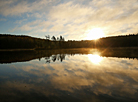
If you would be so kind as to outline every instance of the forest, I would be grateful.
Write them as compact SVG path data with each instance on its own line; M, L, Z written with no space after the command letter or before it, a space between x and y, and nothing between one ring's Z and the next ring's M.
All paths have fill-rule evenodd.
M97 40L83 40L79 41L71 40L65 41L64 37L61 36L56 38L56 37L53 36L50 40L50 36L46 36L46 39L44 39L36 38L24 35L16 35L4 34L0 34L0 50L5 49L25 49L42 50L55 49L59 49L76 48L98 48L121 47L138 47L138 34L133 34L118 36L114 36L101 38Z

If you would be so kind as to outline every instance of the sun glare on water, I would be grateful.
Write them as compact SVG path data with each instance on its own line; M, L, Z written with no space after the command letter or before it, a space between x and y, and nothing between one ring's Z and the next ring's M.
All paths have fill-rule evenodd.
M88 31L86 39L89 40L93 40L100 39L98 38L104 37L104 33L102 29L100 28L94 28Z
M88 54L88 57L91 62L95 64L99 64L101 62L103 58L98 55Z

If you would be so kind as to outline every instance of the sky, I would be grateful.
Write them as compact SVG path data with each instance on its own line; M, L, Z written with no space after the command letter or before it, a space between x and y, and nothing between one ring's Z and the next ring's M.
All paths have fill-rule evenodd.
M54 36L57 37L62 36L67 40L84 40L90 38L90 40L93 36L97 36L97 33L93 32L96 29L105 34L100 36L113 36L120 35L137 34L138 32L138 0L0 0L0 34L8 34L23 35L27 35L40 38L45 38L46 35Z

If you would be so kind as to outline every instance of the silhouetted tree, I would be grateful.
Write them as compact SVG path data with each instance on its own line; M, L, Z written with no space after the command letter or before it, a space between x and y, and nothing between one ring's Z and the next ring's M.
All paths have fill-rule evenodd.
M58 36L57 39L58 42L60 40Z
M50 36L49 35L45 36L47 41L48 40L50 39Z
M61 35L60 37L60 41L64 41L64 39Z
M51 39L54 41L56 41L56 39L54 35Z
M53 55L52 58L53 62L57 61L56 60L56 55Z
M46 63L50 63L50 57L45 57Z

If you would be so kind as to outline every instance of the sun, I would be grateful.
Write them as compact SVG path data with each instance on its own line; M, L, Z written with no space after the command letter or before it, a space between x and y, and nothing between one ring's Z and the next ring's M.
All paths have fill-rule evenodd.
M93 40L100 39L98 38L104 37L104 33L102 29L100 28L94 28L88 31L86 39L89 40Z

